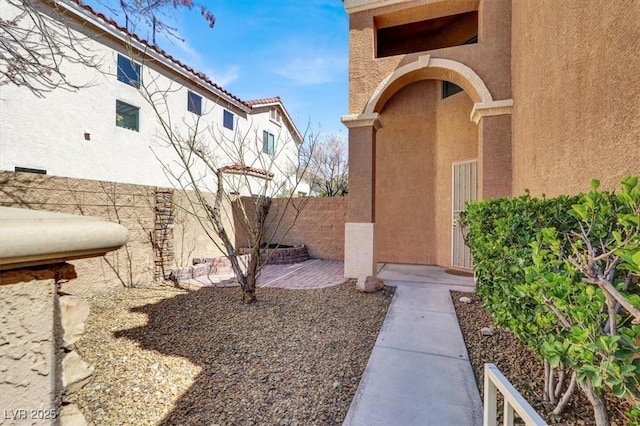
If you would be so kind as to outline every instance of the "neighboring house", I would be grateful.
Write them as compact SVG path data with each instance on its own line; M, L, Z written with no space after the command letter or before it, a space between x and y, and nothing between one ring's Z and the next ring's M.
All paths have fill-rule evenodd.
M97 69L82 64L62 63L62 69L71 81L87 85L76 91L55 89L42 98L34 97L27 88L4 85L0 97L0 170L31 172L77 178L167 187L175 186L175 180L169 175L182 172L159 120L163 120L175 137L185 139L197 129L197 139L215 160L216 167L224 167L229 173L229 182L235 183L226 190L244 195L259 194L266 178L270 183L270 192L279 193L282 182L289 186L290 175L298 160L297 152L303 138L279 97L244 102L205 76L85 5L73 0L59 0L53 3L61 13L53 12L48 2L42 2L43 11L58 19L63 18L82 43L82 47L100 60ZM4 4L1 10L3 19L12 19L16 10ZM202 184L215 192L215 184L209 172ZM205 169L195 167L196 174L205 174Z
M345 0L344 4L350 20L350 44L349 114L342 121L349 128L350 158L349 214L345 228L345 277L375 276L377 262L437 265L468 270L472 263L456 221L468 200L521 195L527 188L536 196L586 191L592 178L599 178L606 189L616 188L621 177L640 173L640 3L636 1L596 1L566 0L554 2L510 0Z

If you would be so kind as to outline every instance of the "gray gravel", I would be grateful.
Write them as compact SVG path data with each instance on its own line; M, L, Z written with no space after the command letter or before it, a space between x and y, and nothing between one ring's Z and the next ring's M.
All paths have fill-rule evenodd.
M371 295L356 292L353 282L323 289L298 291L268 288L258 289L258 306L246 306L241 303L239 288L206 288L196 291L187 291L157 284L95 297L91 300L92 312L87 324L87 333L77 345L77 351L97 370L93 381L68 400L79 405L89 421L95 424L141 425L146 424L274 424L278 425L341 424L347 412L392 297L393 289L387 288Z

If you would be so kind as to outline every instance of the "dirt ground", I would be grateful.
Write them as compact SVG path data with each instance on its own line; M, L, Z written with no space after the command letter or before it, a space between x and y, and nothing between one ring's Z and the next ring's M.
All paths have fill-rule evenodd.
M494 363L513 385L533 407L549 424L560 425L590 425L594 424L591 406L583 395L577 389L563 415L557 416L550 413L555 408L542 400L542 389L544 381L544 369L542 361L537 359L534 353L523 347L515 336L506 330L496 329L490 315L484 310L480 298L472 293L451 292L455 308L481 394L483 393L484 363ZM612 426L621 426L629 423L625 414L630 408L611 395L607 401ZM483 336L480 330L484 327L494 328L494 336ZM458 301L463 296L469 297L473 302L468 304Z

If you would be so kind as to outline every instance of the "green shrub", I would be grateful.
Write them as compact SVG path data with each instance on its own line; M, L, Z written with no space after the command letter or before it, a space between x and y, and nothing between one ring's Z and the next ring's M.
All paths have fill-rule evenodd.
M571 197L563 196L551 199L534 199L527 194L521 197L486 200L469 204L461 219L467 243L473 254L478 293L497 324L513 331L520 340L544 359L548 372L544 388L546 400L558 404L554 413L562 410L564 385L554 383L554 371L559 373L559 380L564 381L566 369L572 371L572 383L577 383L592 403L597 424L608 424L601 392L606 385L619 398L628 398L637 404L640 397L640 362L638 346L640 341L640 293L638 286L640 271L640 190L637 177L627 177L622 182L620 194L598 191L598 181L593 181L591 192Z

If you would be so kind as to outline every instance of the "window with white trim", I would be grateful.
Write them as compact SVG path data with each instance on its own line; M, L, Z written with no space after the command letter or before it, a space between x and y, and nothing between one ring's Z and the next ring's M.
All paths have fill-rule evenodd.
M223 127L227 129L232 130L234 129L234 114L228 110L224 109L223 112Z
M130 130L139 131L139 118L140 108L121 101L116 99L116 126L119 127L125 128Z
M137 63L131 59L119 54L117 56L117 80L129 85L139 88L141 80L141 65Z
M198 115L202 115L202 97L194 92L188 91L187 102L187 109L191 112Z

